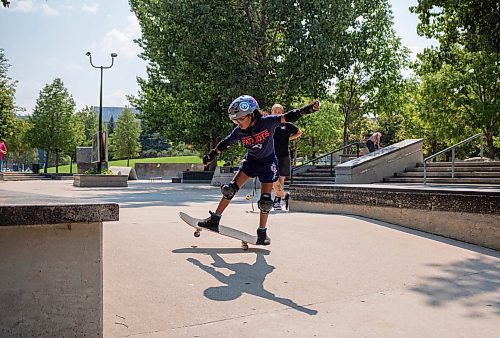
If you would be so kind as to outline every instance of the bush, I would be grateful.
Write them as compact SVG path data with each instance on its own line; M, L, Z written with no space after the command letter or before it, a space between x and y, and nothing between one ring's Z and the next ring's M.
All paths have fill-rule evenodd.
M94 168L84 171L84 174L89 175L93 175L98 174L97 169L95 168ZM112 175L114 174L111 170L107 169L102 169L101 172L101 174L106 175Z

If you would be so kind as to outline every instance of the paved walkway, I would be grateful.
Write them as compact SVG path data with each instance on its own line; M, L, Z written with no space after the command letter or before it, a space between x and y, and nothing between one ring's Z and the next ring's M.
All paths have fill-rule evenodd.
M191 228L183 224L177 215L181 210L197 217L205 217L209 208L214 208L220 196L219 188L202 185L186 185L163 182L130 182L129 188L75 188L70 181L0 182L0 194L30 193L68 198L96 198L120 204L120 221L104 223L104 337L500 337L500 252L463 243L381 222L351 216L297 213L283 213L270 215L269 233L273 241L273 246L242 251L237 241L209 233L195 239ZM250 191L242 191L223 216L223 223L250 232L255 231L258 217L243 196Z

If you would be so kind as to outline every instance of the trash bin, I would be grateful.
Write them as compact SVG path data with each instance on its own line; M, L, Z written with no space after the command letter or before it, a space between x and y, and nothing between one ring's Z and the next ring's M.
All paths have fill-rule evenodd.
M33 165L32 163L32 171L33 173L37 173L38 174L40 169L40 165L38 163L34 163Z

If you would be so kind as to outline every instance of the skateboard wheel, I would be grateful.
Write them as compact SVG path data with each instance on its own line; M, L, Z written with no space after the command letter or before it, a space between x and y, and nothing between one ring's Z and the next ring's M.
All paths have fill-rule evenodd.
M194 237L200 237L200 232L199 231L195 231L194 233Z
M249 248L247 244L242 244L242 249L245 251L249 249L247 248Z

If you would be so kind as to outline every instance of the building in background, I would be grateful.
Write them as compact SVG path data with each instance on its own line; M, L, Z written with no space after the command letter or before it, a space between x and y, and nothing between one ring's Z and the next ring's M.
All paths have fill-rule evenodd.
M116 123L121 112L126 108L127 108L132 111L136 115L140 113L137 109L130 107L104 107L103 105L102 110L102 117L103 123L107 126L112 116L115 123ZM99 106L93 106L93 109L97 112L95 113L99 114Z

